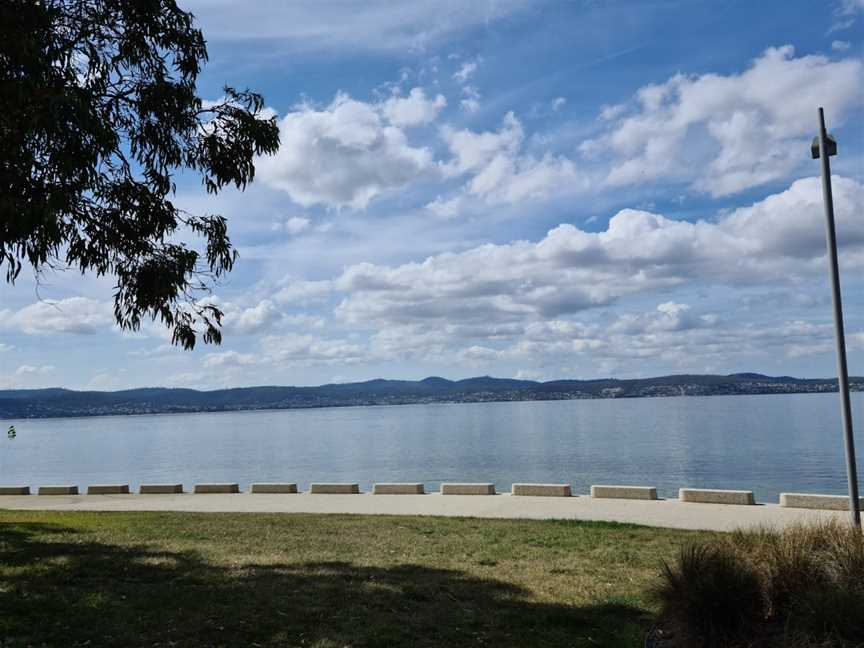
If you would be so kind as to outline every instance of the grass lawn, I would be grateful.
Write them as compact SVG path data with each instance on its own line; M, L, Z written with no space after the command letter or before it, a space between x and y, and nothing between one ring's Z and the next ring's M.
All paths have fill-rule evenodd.
M432 647L471 646L509 647L639 646L655 612L644 591L657 576L661 558L672 559L681 543L709 534L607 523L378 516L264 514L33 512L0 511L0 646L244 646L298 646L320 648L414 646Z

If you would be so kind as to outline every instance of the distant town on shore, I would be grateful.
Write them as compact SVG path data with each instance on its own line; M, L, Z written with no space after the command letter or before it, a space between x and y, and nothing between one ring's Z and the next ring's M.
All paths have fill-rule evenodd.
M785 376L774 377L753 373L740 373L728 375L676 375L639 379L558 380L545 382L496 378L486 376L454 381L439 377L430 377L417 381L375 379L363 382L330 384L312 387L266 386L203 391L179 388L144 388L110 392L69 390L60 388L29 390L0 390L0 418L9 419L234 411L249 410L391 405L410 404L629 398L833 392L837 390L837 379L803 379ZM852 391L864 391L864 377L849 377Z

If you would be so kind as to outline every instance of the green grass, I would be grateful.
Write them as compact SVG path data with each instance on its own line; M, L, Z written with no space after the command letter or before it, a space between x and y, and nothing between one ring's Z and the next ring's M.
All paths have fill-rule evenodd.
M454 646L525 647L638 646L657 612L646 593L660 572L660 559L672 560L682 545L710 534L605 523L331 515L43 512L0 511L0 646L244 646L290 646L320 648L414 646L443 648Z

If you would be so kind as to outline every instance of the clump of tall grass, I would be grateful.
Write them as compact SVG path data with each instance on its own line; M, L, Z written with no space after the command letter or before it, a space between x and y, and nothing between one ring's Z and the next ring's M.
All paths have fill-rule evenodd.
M820 647L824 646L851 647L864 645L864 537L860 530L839 522L794 526L781 531L768 530L740 531L683 547L673 564L665 564L660 581L653 592L661 604L663 621L681 639L682 645L706 648L772 646Z

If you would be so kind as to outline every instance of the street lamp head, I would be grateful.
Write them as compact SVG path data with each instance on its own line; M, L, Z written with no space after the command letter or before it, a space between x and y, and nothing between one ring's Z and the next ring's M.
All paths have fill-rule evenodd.
M829 157L837 155L837 144L835 139L830 135L826 135L826 146ZM818 136L813 139L811 146L811 154L813 159L819 159L820 155L819 144L819 138Z

